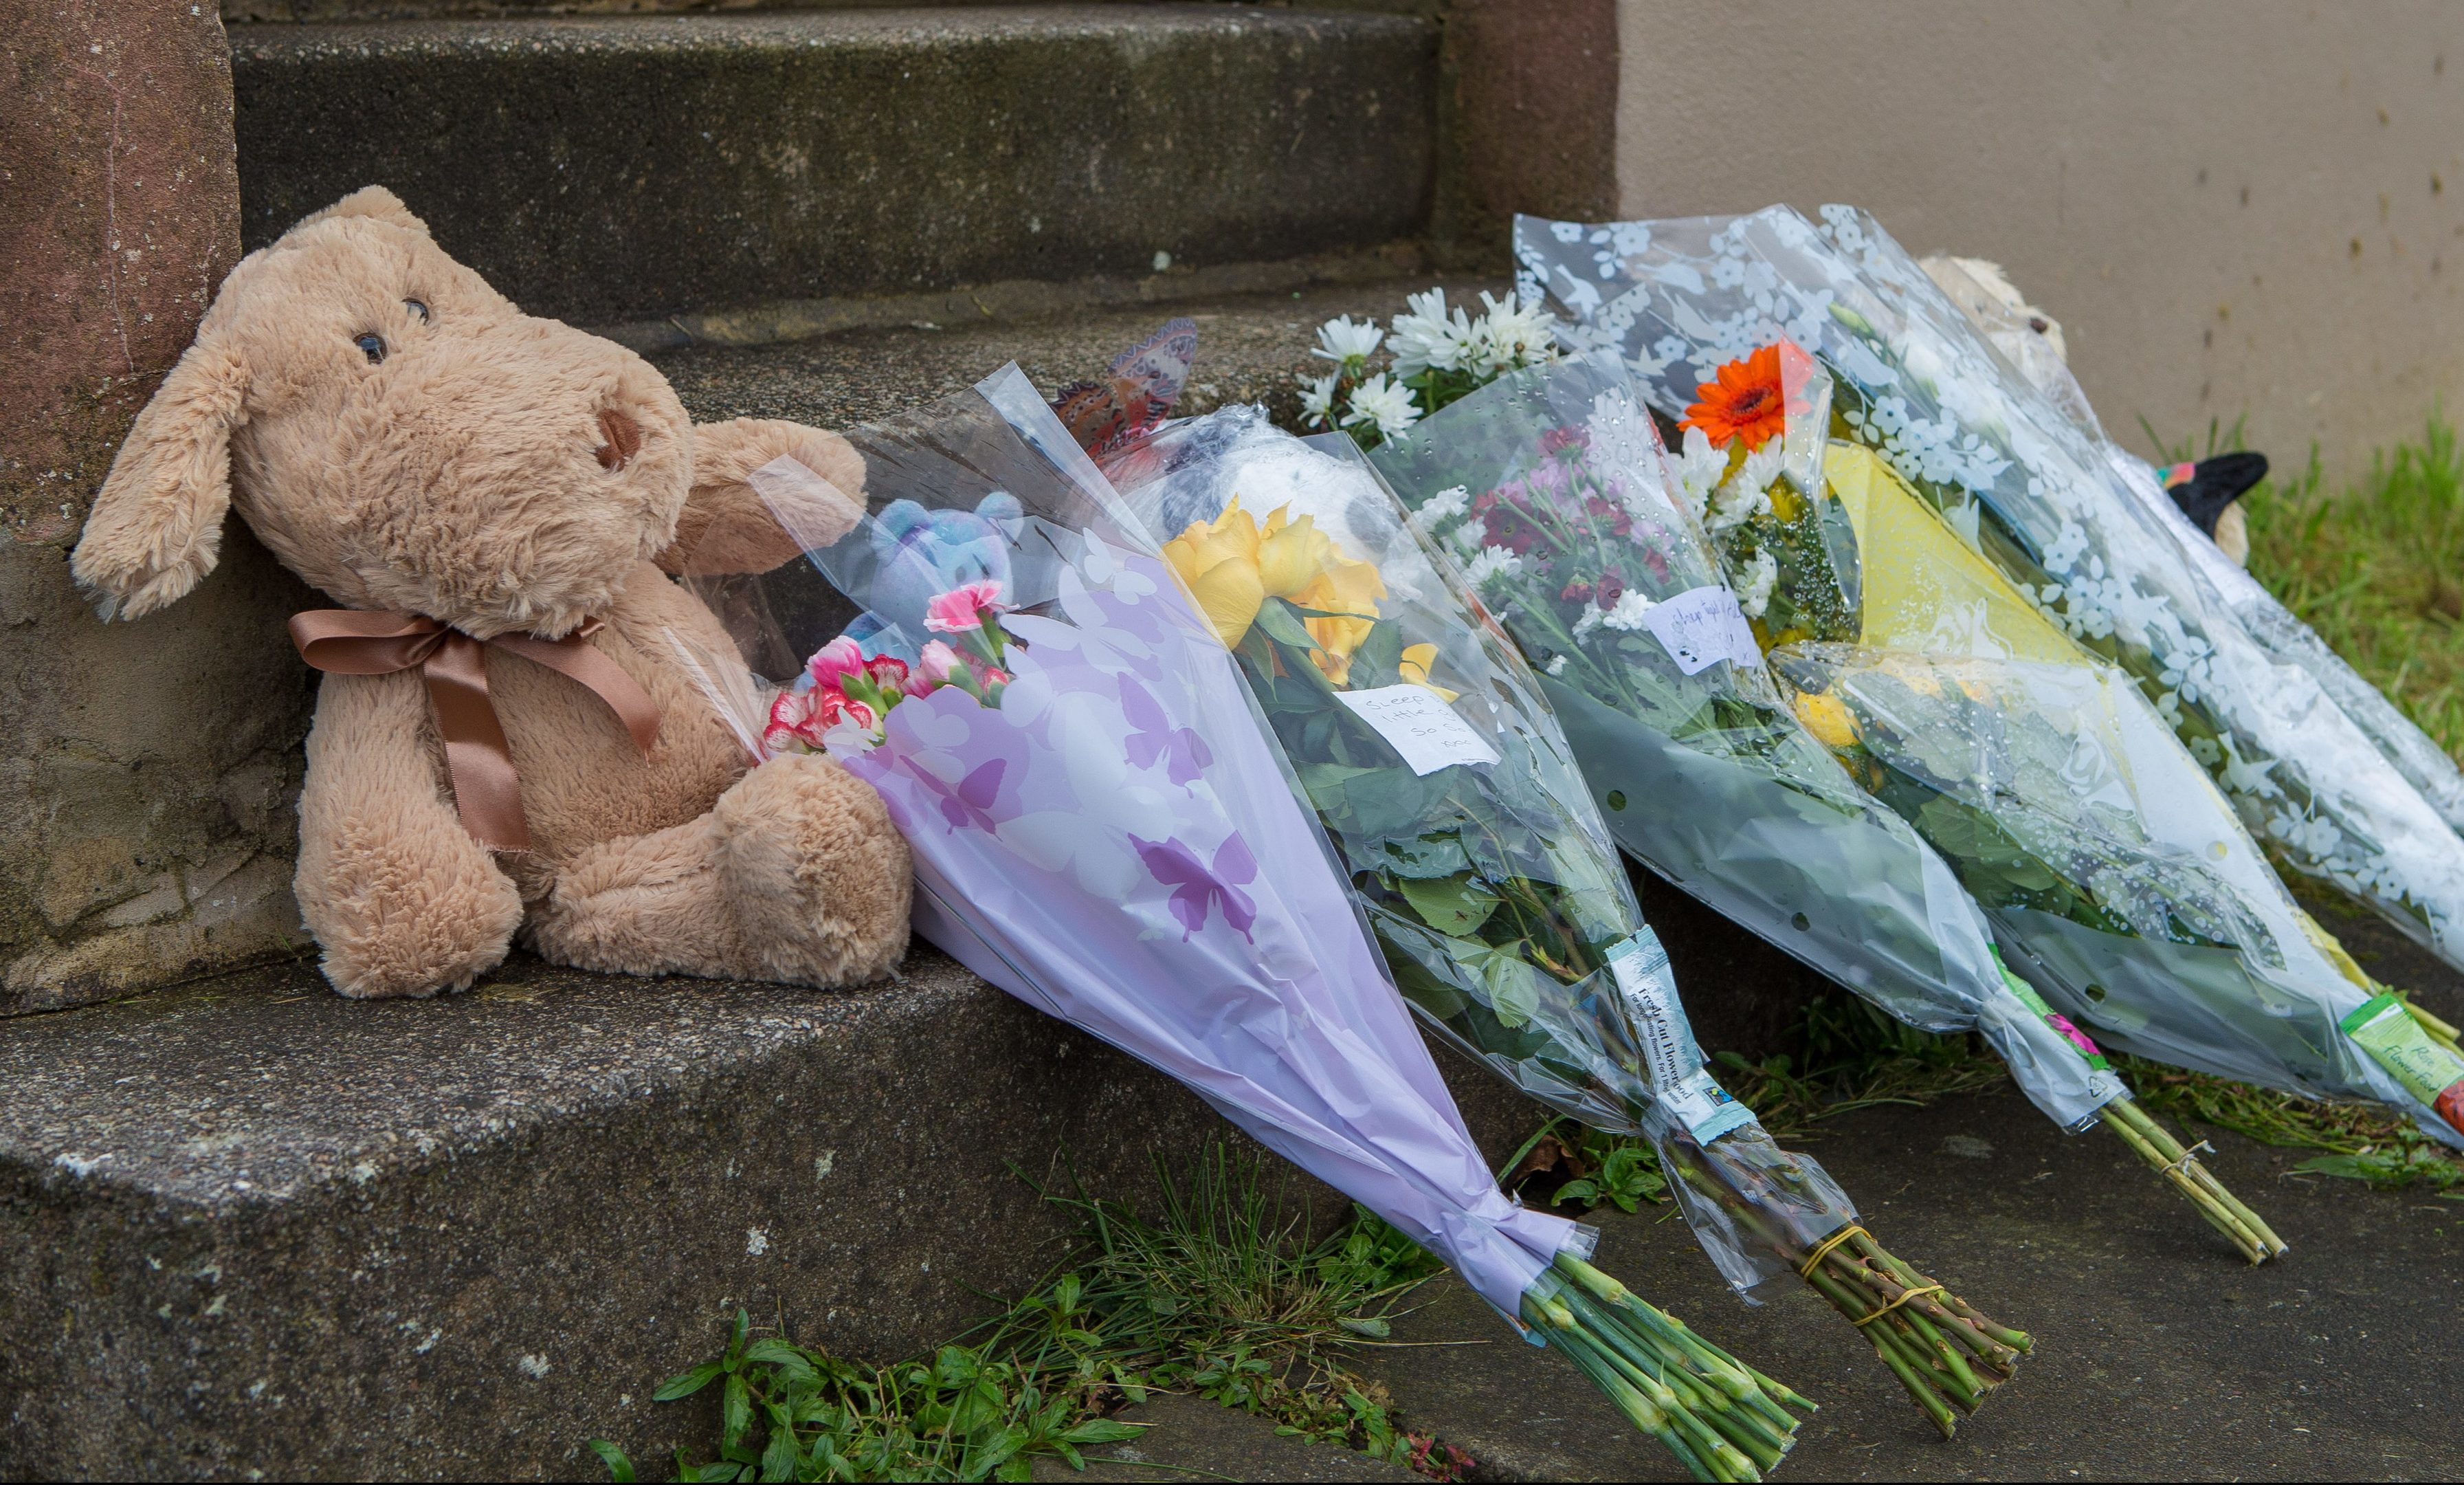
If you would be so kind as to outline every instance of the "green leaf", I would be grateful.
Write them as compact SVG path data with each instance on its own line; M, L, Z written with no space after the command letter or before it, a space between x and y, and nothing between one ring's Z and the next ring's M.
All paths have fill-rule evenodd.
M1399 877L1395 884L1398 892L1427 924L1451 938L1469 938L1493 913L1501 900L1466 875L1432 879Z
M1382 1340L1391 1337L1391 1324L1383 1319L1365 1317L1342 1317L1337 1319L1338 1326L1347 1332L1373 1339Z
M1306 653L1318 647L1292 605L1279 598L1268 598L1262 606L1255 626L1275 642ZM1303 661L1303 668L1315 675L1315 667Z
M1510 949L1488 954L1480 973L1489 997L1490 1009L1500 1023L1510 1031L1528 1024L1537 1012L1541 999L1533 978L1535 971Z
M611 1441L604 1438L591 1438L585 1444L601 1458L615 1485L632 1485L636 1477L633 1465L622 1450Z
M775 1428L772 1432L759 1465L759 1478L763 1481L794 1482L797 1478L800 1452L793 1434L786 1428Z
M723 1369L720 1363L714 1361L703 1364L670 1379L661 1385L653 1394L653 1400L661 1403L674 1401L693 1394L721 1375Z
M747 1364L764 1364L777 1367L789 1383L819 1383L820 1374L808 1357L802 1349L780 1338L765 1338L756 1341L746 1350L744 1360Z
M1138 1437L1146 1429L1142 1426L1097 1418L1079 1423L1061 1435L1062 1441L1082 1448L1127 1441Z
M741 1374L730 1374L725 1381L722 1402L722 1449L733 1449L739 1445L743 1434L749 1426L751 1414L749 1391Z

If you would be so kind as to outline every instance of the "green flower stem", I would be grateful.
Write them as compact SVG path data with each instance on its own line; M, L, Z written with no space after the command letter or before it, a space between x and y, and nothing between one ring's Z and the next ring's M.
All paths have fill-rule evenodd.
M2189 1200L2199 1214L2232 1242L2247 1262L2255 1266L2265 1262L2271 1253L2263 1240L2233 1212L2187 1174L2184 1166L2167 1160L2160 1148L2144 1130L2123 1118L2113 1117L2113 1110L2130 1100L2115 1100L2101 1121Z
M2209 1221L2233 1240L2254 1266L2290 1252L2286 1244L2167 1130L2131 1098L2124 1097L2105 1106L2103 1121L2152 1164L2162 1168Z
M1681 1322L1636 1297L1619 1282L1580 1259L1561 1254L1552 1267L1565 1283L1551 1294L1526 1296L1523 1316L1551 1344L1557 1347L1639 1429L1660 1439L1700 1480L1758 1481L1784 1459L1799 1424L1782 1403L1811 1410L1813 1405L1695 1335Z

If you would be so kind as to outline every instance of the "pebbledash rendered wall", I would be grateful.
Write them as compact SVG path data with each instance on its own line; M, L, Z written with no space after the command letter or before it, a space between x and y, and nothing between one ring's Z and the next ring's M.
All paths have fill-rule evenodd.
M1862 0L1853 5L1616 0L1619 54L1615 193L1622 215L1665 216L1848 200L1870 209L1912 253L1948 251L1995 260L2065 328L2071 361L2110 432L2146 453L2142 418L2168 442L2246 417L2249 443L2298 470L2315 440L2331 476L2365 468L2372 450L2418 433L2434 405L2464 411L2464 10L2437 0Z

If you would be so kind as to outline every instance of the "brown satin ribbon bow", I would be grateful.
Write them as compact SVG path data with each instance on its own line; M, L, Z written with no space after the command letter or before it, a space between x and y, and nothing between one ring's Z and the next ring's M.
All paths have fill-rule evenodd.
M289 623L297 653L314 668L329 673L374 676L419 668L437 715L460 819L473 837L492 848L525 852L531 846L516 768L490 695L482 651L490 645L555 670L589 689L613 711L646 757L656 742L660 721L657 705L628 675L585 640L602 626L595 618L561 640L510 632L483 641L429 618L381 611L330 610L297 612Z

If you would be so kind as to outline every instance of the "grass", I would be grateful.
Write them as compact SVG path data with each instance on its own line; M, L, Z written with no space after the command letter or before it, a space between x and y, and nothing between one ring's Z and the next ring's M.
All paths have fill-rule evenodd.
M2367 475L2343 490L2328 489L2315 453L2300 476L2271 478L2244 499L2254 575L2453 756L2464 748L2464 456L2452 425L2433 415L2420 439L2376 456Z
M1445 1480L1471 1465L1461 1453L1393 1426L1383 1391L1348 1369L1354 1349L1385 1338L1394 1305L1440 1266L1422 1251L1365 1210L1330 1237L1311 1239L1309 1215L1269 1197L1261 1158L1218 1148L1185 1187L1158 1170L1161 1216L1151 1221L1124 1207L1080 1193L1045 1196L1081 1218L1081 1236L1063 1271L976 1330L929 1355L884 1365L849 1362L794 1342L784 1322L760 1332L739 1309L725 1351L660 1386L655 1400L670 1403L719 1387L719 1431L708 1461L676 1453L679 1480L940 1480L1025 1479L1041 1455L1081 1464L1083 1449L1133 1438L1139 1430L1107 1415L1157 1390L1187 1391L1275 1421L1279 1432L1362 1451ZM631 1481L634 1467L610 1441L590 1441L617 1481Z
M1752 1109L1773 1138L1789 1145L1817 1138L1824 1124L1856 1110L1889 1104L1922 1107L1947 1097L2001 1086L2009 1077L2003 1064L1972 1034L1936 1035L1906 1027L1854 995L1831 990L1813 999L1792 1034L1801 1053L1778 1053L1755 1062L1727 1050L1716 1054L1725 1087ZM1503 1179L1528 1200L1582 1207L1612 1205L1629 1213L1666 1195L1666 1181L1648 1142L1599 1133L1561 1118L1544 1123L1508 1164Z

